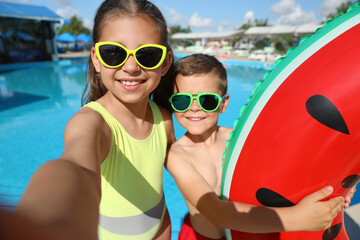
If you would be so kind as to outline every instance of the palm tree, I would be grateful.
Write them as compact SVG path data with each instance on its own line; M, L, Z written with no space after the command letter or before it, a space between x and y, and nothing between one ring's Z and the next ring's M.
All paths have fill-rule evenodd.
M342 4L336 8L336 12L328 14L327 19L331 19L336 17L338 14L342 13L346 13L346 12L350 6L354 4L356 2L360 2L360 0L356 1L348 1L344 3L340 3Z

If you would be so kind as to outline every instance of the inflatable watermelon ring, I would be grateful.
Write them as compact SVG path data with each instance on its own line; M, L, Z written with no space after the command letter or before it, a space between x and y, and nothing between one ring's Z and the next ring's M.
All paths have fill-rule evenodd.
M242 202L258 205L283 207L294 205L305 196L327 185L334 186L334 193L329 197L344 196L360 181L360 103L358 97L360 93L360 3L351 6L346 14L341 14L334 19L329 21L312 35L303 38L298 46L288 51L286 57L278 60L273 69L265 74L264 80L257 83L248 102L240 111L240 117L234 122L234 129L230 136L224 156L222 187L222 198ZM251 240L255 239L328 240L349 240L343 221L343 211L336 218L329 229L317 232L295 232L263 234L251 234L229 230L225 230L227 239L240 239Z

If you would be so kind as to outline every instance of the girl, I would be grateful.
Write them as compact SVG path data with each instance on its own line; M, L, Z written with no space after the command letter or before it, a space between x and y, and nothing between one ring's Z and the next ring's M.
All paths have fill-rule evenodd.
M65 147L60 159L48 162L35 173L16 211L47 229L51 235L66 239L96 239L98 234L100 239L170 239L170 220L166 209L162 185L163 166L167 148L175 139L171 115L164 108L160 108L148 98L161 81L166 81L164 77L173 63L172 51L167 44L167 28L164 18L156 6L145 0L105 0L99 8L94 19L93 38L94 45L89 62L89 77L83 96L83 103L88 103L70 119L65 129L64 139Z

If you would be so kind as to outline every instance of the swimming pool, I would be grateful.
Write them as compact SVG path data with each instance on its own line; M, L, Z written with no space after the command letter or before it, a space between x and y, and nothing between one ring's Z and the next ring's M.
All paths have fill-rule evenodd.
M17 204L31 176L37 168L47 160L58 158L63 150L63 131L68 120L80 107L80 100L85 80L86 61L77 61L61 65L53 66L49 65L4 73L0 73L0 187L0 207L11 209ZM228 60L224 63L228 73L230 101L227 111L220 118L220 125L232 127L234 121L238 116L240 107L246 102L255 83L263 77L264 73L272 66L264 63L244 62ZM164 188L166 199L172 222L173 239L176 239L181 226L182 218L187 212L185 203L174 182L170 175L165 171L164 178ZM176 137L179 138L185 132L175 120L175 129ZM359 195L353 199L354 203L359 202ZM179 53L176 57L182 57Z

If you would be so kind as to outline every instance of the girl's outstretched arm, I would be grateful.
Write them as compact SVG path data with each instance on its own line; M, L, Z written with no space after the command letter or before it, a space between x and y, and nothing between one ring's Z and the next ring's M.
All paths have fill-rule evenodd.
M70 161L64 160L54 160L48 162L41 166L31 179L23 197L18 206L15 212L22 216L26 220L30 221L47 231L48 234L55 239L92 239L97 240L97 226L98 222L100 197L98 183L98 175Z
M108 131L107 125L99 114L85 107L79 111L68 123L65 129L64 139L65 147L60 159L49 161L42 165L35 173L30 181L24 194L15 211L20 216L24 219L46 230L48 234L55 239L64 239L68 240L77 239L96 240L101 190L100 181L100 167L101 161L109 150Z

